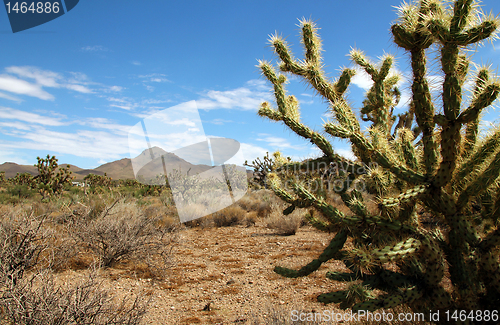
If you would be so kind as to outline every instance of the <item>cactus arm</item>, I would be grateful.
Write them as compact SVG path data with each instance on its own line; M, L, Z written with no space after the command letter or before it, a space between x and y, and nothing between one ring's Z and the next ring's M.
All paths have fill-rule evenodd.
M473 154L469 154L469 158L465 162L461 164L458 170L454 181L455 187L462 188L464 187L467 181L474 177L475 178L477 174L480 170L478 170L478 166L483 166L485 161L491 160L492 155L496 153L500 144L500 128L496 128L498 129L486 140L483 143Z
M389 99L389 94L386 88L392 88L397 82L399 78L396 76L385 82L392 65L393 60L393 56L385 56L379 70L376 69L372 63L367 60L362 52L357 50L352 50L350 54L352 60L364 69L368 75L370 75L374 83L367 95L367 100L364 102L365 106L361 109L362 114L371 114L369 119L373 121L373 126L379 128L382 132L388 138L391 124L388 122L391 117L389 111L393 104L391 99Z
M418 186L411 188L395 197L385 198L381 199L379 204L387 208L392 207L399 206L400 204L405 203L413 199L418 196L426 190L427 186L425 185L418 185Z
M306 276L317 270L323 263L335 257L344 245L347 239L349 232L346 228L342 228L344 229L340 230L330 242L330 243L320 255L319 257L300 269L298 270L294 270L277 266L275 267L274 272L286 277L293 278Z
M376 249L371 252L372 256L377 260L382 263L384 263L396 260L403 259L409 256L418 251L421 244L419 240L412 238L407 239L394 245L386 246L381 249Z
M258 115L262 117L266 117L274 121L281 121L282 119L282 114L279 112L271 108L269 103L267 102L263 102L265 103L262 103L260 108L258 112Z
M459 209L463 208L469 201L471 197L480 195L484 191L499 177L500 165L500 152L498 152L493 159L487 168L471 182L467 186L460 194L458 198L458 202L457 207Z
M283 72L289 72L303 77L307 79L318 93L332 102L340 100L342 93L337 92L348 87L334 87L336 86L325 79L318 63L310 62L311 61L301 64L291 56L287 44L279 37L273 36L270 41L274 47L275 51L282 61L280 68ZM303 20L302 25L303 31L308 29L309 22ZM318 42L319 38L314 30L315 38ZM314 49L306 49L307 52L314 52ZM315 41L310 42L306 41L304 45L310 44Z
M321 50L322 52L321 39L318 37L316 25L312 22L310 22L304 19L299 22L302 27L303 37L303 42L305 49L305 54L306 62L315 66L319 66L321 63Z
M319 148L331 161L335 160L336 156L330 143L320 134L312 130L299 121L298 104L291 96L287 101L285 94L285 90L283 86L286 80L285 76L281 75L278 76L272 67L266 62L261 61L259 65L263 73L266 77L274 86L274 91L278 107L278 111L271 109L268 104L262 104L258 115L267 117L275 121L280 120L294 132L304 138L309 140Z
M481 92L477 96L471 106L463 112L462 112L458 118L458 122L463 124L472 122L476 120L483 109L491 105L495 100L498 96L500 89L500 84L496 83L492 83L483 88Z
M416 287L412 287L405 290L402 290L398 293L394 293L379 297L379 298L367 300L356 304L352 307L352 311L356 313L363 311L367 311L372 312L382 308L388 309L393 308L405 303L410 303L422 297L424 293Z
M349 137L353 144L362 151L365 152L370 153L377 163L384 167L389 169L396 175L402 179L410 183L415 184L423 183L425 181L425 177L419 173L408 168L407 167L398 165L396 162L390 160L381 150L376 148L360 133L349 133ZM337 135L338 128L335 128L335 124L327 123L325 126L325 131L332 134L333 136Z
M312 226L321 231L328 232L333 232L331 231L335 228L337 228L337 226L329 222L326 222L315 217L310 215L306 215L306 220L308 220Z
M467 123L464 147L462 154L462 158L467 158L469 154L472 150L476 144L479 124L479 119L478 121L479 113L475 119L471 119L471 121ZM473 96L477 98L477 96L484 85L489 79L489 70L486 68L481 68L478 72L475 83L475 87L473 92Z
M422 140L424 146L423 150L424 154L425 172L427 176L433 175L437 164L437 146L434 131L434 107L431 97L430 88L426 76L426 58L425 51L434 41L429 31L424 28L424 19L429 12L437 11L439 8L432 8L431 3L426 1L421 3L420 7L412 6L404 6L400 7L400 23L392 26L391 30L396 44L401 47L410 52L413 75L412 90L412 100L417 123L423 135Z
M467 32L461 34L456 36L455 39L456 43L461 46L465 46L471 44L477 43L487 38L495 32L499 26L498 21L494 20L489 20L483 22L478 26L470 28Z
M469 45L480 41L492 35L498 26L497 20L488 20L477 26L471 28L464 33L462 31L465 26L465 22L469 19L472 1L459 0L455 3L454 14L451 20L452 22L449 30L443 26L441 19L432 19L430 22L431 30L436 37L439 38L443 46L441 52L441 59L442 69L445 74L443 86L443 104L444 114L448 122L441 133L442 141L447 144L441 147L442 160L434 182L434 186L442 186L448 183L452 177L460 151L461 146L460 121L457 119L459 115L462 96L460 75L465 73L459 69L463 63L463 59L459 55L459 46Z

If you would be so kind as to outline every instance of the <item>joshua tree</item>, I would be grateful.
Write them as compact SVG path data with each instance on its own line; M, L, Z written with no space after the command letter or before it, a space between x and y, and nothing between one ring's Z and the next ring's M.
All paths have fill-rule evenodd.
M34 180L38 185L38 189L43 198L56 194L60 194L66 184L71 184L71 180L74 178L71 175L70 166L68 165L64 168L59 167L56 157L48 155L45 159L37 157L38 163L33 166L38 168L39 175L35 176Z
M469 69L471 64L464 52L472 45L495 38L499 20L490 16L484 16L474 0L457 0L449 8L437 0L422 0L417 3L403 4L399 9L399 19L391 28L394 42L409 54L413 75L411 87L412 96L406 113L394 117L393 110L400 98L399 76L391 72L394 57L385 55L379 64L373 64L361 51L353 50L349 53L352 60L374 80L358 115L344 96L356 69L345 68L337 80L331 81L324 75L321 42L314 23L305 20L301 21L305 59L295 59L283 38L273 35L270 41L280 60L279 73L269 62L259 61L263 75L273 84L277 108L264 101L258 115L283 123L295 133L308 140L321 150L323 156L308 161L282 164L280 171L299 170L314 174L321 167L341 164L348 167L343 174L346 186L337 193L352 213L344 214L319 195L308 189L307 182L293 174L276 172L267 175L268 183L279 197L289 204L285 214L297 208L315 208L321 217L308 216L310 221L317 229L337 232L328 246L319 257L298 270L276 267L275 272L287 277L307 276L330 259L341 260L351 272L328 272L327 277L333 280L350 282L346 290L321 294L317 300L326 303L340 303L342 308L373 311L405 304L427 316L430 310L441 312L440 321L453 320L474 323L497 319L500 302L500 272L498 254L500 243L499 213L500 209L500 128L496 128L487 136L479 136L480 114L495 101L500 90L500 83L492 76L488 67L479 67L471 77ZM285 73L302 77L328 103L333 119L323 125L324 133L315 132L300 121L299 105L295 96L288 96L284 87L286 80ZM432 45L440 51L440 64L444 78L441 91L442 101L433 101L426 75L428 66L426 53ZM349 140L356 160L350 161L335 153L326 135ZM353 180L365 183L368 191L377 196L377 209L369 209L361 192L353 186ZM468 78L475 80L469 99L462 98ZM354 172L364 166L373 166L362 172ZM437 221L429 228L426 218ZM346 243L352 243L353 249L346 250ZM362 130L361 119L369 126Z

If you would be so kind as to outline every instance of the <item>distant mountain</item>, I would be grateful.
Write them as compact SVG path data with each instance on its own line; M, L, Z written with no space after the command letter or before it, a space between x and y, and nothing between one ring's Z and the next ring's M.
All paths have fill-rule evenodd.
M189 171L189 175L201 173L212 168L212 166L204 165L194 165L188 162L172 153L169 153L158 147L144 150L142 153L133 159L126 158L104 164L94 169L83 169L70 164L70 169L75 177L75 180L81 180L89 174L104 175L105 173L113 179L135 179L132 164L142 167L141 172L146 178L156 176L159 172L163 171L163 161L166 163L166 169L168 173L174 169L181 170L184 174ZM37 167L30 165L21 165L11 162L7 162L0 165L0 171L4 171L7 178L15 177L17 173L22 173L27 172L33 175L38 175ZM62 164L59 166L64 167L68 164Z

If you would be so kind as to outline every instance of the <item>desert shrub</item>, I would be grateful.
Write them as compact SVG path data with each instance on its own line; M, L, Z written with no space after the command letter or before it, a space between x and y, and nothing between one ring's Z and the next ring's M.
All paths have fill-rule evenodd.
M32 197L34 195L34 191L27 185L23 184L24 185L15 185L11 187L8 187L7 192L9 194L12 196L16 196L20 199L24 199Z
M300 227L302 223L302 220L304 220L302 211L297 210L292 213L288 215L283 215L282 211L274 210L266 220L268 228L275 230L276 234L286 236L294 235Z
M173 243L174 235L168 233L168 231L157 226L157 219L147 217L135 203L121 200L107 206L101 215L91 220L76 220L71 228L75 239L84 247L90 250L97 258L100 265L106 267L111 266L120 261L126 259L139 259L144 261L148 261L154 259L161 259L164 266L168 265L170 249Z
M234 204L214 213L211 215L215 226L218 227L227 227L242 224L245 219L246 211L242 209L239 205Z
M95 272L90 272L88 276L74 284L59 285L55 283L53 273L47 270L35 273L23 279L13 287L8 289L3 288L0 298L0 305L2 309L2 316L7 323L23 325L32 324L36 325L69 324L139 324L147 310L148 301L143 294L137 294L134 298L126 297L120 300L112 297L110 290L105 290L101 283L97 282Z
M18 280L23 277L24 273L34 267L39 263L42 253L48 249L48 247L45 241L50 234L47 230L42 227L44 219L44 217L35 217L32 213L28 214L19 207L1 216L0 223L0 284L10 286L15 285Z

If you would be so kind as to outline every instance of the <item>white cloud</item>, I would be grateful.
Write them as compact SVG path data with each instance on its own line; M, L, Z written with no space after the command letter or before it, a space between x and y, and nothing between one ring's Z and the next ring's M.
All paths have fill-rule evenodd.
M20 122L0 122L0 127L5 127L19 130L23 130L26 131L31 129L30 125ZM0 114L1 116L1 111Z
M291 144L287 139L279 137L277 137L267 134L258 134L259 138L255 139L258 141L262 141L265 142L270 146L277 149L278 150L287 149L300 150L304 150L305 146L304 145L296 146Z
M21 102L22 100L14 96L12 96L5 94L1 92L0 93L0 98L2 98L18 102Z
M57 126L66 125L58 118L54 118L48 117L33 113L23 111L6 107L0 107L0 118L5 119L12 119L26 122L34 124L38 124L50 126Z
M262 102L265 101L271 100L271 94L267 91L262 91L261 89L262 83L252 80L246 83L251 87L242 87L232 90L222 91L211 90L201 95L206 98L197 99L197 108L206 110L213 109L232 109L253 110L257 110Z
M79 122L79 124L84 125L90 126L95 129L103 129L108 130L114 133L115 134L127 135L130 130L131 126L129 125L118 124L108 119L104 118L88 118Z
M356 68L356 74L351 79L351 84L353 84L365 90L369 90L373 84L373 82L370 75L363 70L364 69Z
M111 104L110 107L114 107L119 108L126 110L132 110L134 107L130 105L123 105Z
M204 121L204 122L213 124L218 125L222 125L226 123L233 123L233 121L229 120L222 119L218 118L214 119L210 121Z
M236 155L232 158L227 161L227 164L235 164L241 166L245 163L245 159L250 165L257 157L263 158L269 150L263 148L252 144L246 143L240 143L240 150L241 154Z
M351 149L335 149L335 152L342 156L343 156L348 159L355 160L356 158Z
M54 96L47 92L42 89L41 85L33 84L28 82L24 80L18 79L10 75L2 74L0 77L0 90L2 90L14 93L21 95L25 95L35 97L44 100L53 100Z
M93 46L86 46L81 48L82 51L95 52L102 51L100 52L105 52L110 51L107 48L101 45L95 45Z
M142 63L138 61L131 61L131 64L138 66L142 65Z
M123 90L124 88L120 86L112 86L107 89L107 90L111 92L119 92Z
M69 84L64 86L67 88L78 92L85 93L92 93L93 91L84 86L81 85Z
M18 75L20 77L34 79L36 83L44 87L59 87L57 80L62 78L60 75L54 72L41 70L33 67L27 66L12 66L5 69L9 73Z
M141 75L137 76L142 79L144 79L143 82L154 82L158 83L165 82L171 82L171 81L167 79L165 74L157 73L151 73L153 74Z
M47 70L43 70L30 66L10 66L5 69L7 73L15 75L20 78L27 79L34 79L35 85L25 80L22 80L10 75L1 75L0 80L3 79L4 88L1 86L2 82L0 81L0 90L1 89L16 93L36 97L45 100L53 100L54 96L41 89L44 87L53 88L65 88L82 93L92 93L92 90L85 85L89 84L85 75L80 73L71 73L74 78L66 79L61 75L55 72Z
M128 145L126 136L118 135L104 131L96 131L82 130L72 133L59 132L48 130L42 127L35 126L30 132L19 133L17 137L24 140L18 141L13 141L6 143L9 147L37 150L45 150L58 153L74 155L78 157L108 159L118 159L128 152Z

